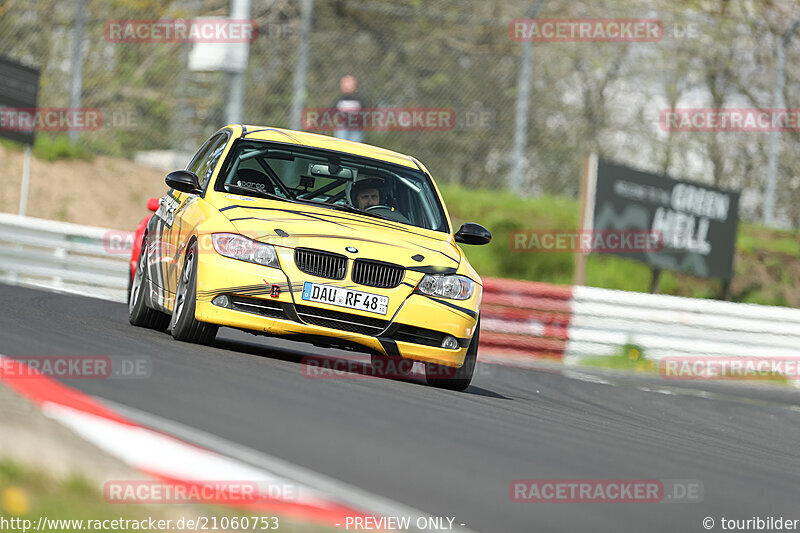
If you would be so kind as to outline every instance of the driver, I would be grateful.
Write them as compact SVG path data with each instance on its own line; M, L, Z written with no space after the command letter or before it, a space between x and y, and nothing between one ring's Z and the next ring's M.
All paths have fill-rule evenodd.
M381 189L384 185L384 179L374 176L359 176L352 185L351 190L351 197L353 205L359 209L364 210L373 206L381 205Z

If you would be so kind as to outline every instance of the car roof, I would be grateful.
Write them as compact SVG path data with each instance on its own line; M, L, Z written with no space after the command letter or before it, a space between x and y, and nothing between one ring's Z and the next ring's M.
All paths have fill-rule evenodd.
M296 145L329 150L351 154L383 161L416 169L423 166L410 156L382 148L362 143L337 138L330 136L307 132L265 126L243 125L232 125L227 127L236 127L244 129L240 138L296 144Z

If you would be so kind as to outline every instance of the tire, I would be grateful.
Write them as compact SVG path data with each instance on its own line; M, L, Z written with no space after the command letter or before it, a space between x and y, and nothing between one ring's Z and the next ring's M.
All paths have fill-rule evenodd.
M428 385L438 388L456 391L463 391L469 387L472 379L477 361L477 357L480 329L480 316L475 326L475 331L467 351L463 365L459 368L449 367L432 363L426 363L425 367L426 371L426 381Z
M191 243L186 253L178 285L170 326L171 334L176 340L198 344L208 345L214 342L219 326L199 322L195 319L196 299L197 261L198 249L196 241Z
M137 264L137 268L132 280L129 277L128 290L128 305L129 321L132 325L161 331L165 330L170 320L169 316L156 310L150 308L146 305L145 298L145 291L149 285L149 281L147 277L147 271L145 267L148 261L147 254L147 235L144 235L139 258Z

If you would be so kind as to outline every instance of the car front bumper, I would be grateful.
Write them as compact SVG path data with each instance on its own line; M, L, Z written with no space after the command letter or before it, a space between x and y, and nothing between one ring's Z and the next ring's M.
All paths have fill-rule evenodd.
M476 324L483 287L476 283L473 295L465 301L445 300L414 293L413 289L424 274L407 269L402 285L393 289L383 289L354 284L347 277L340 281L311 276L298 270L292 258L292 248L278 249L282 269L272 268L224 257L211 250L199 254L197 284L196 320L268 335L290 336L320 344L357 346L365 351L454 367L462 366ZM359 310L301 300L303 285L306 281L347 288L389 297L389 309L385 316ZM455 349L441 348L441 339L446 335L456 337L459 347ZM223 308L215 298L226 295L229 304Z

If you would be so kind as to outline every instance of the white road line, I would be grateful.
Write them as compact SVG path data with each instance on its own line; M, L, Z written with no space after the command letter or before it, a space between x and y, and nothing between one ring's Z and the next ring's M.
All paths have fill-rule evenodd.
M42 412L47 416L65 425L111 455L140 470L157 473L179 480L199 482L210 481L255 481L262 494L274 493L277 489L288 488L279 492L285 493L287 501L297 501L323 509L330 506L330 499L320 492L279 477L226 456L198 447L190 445L183 441L143 427L132 426L50 402L42 404Z

